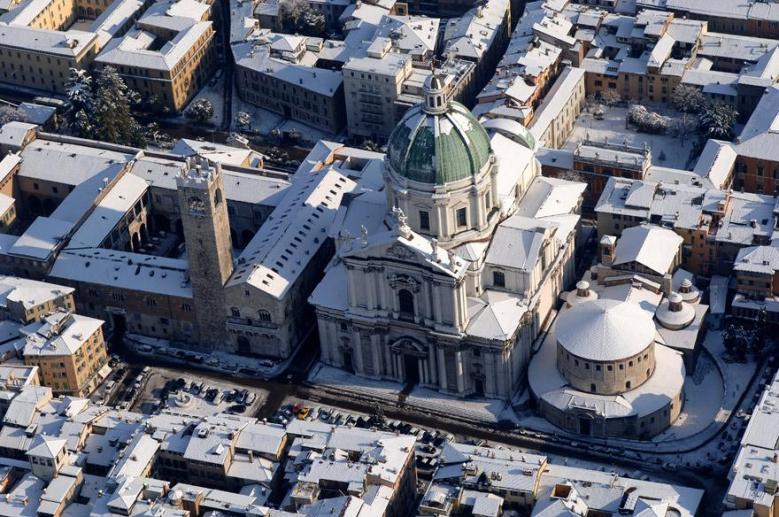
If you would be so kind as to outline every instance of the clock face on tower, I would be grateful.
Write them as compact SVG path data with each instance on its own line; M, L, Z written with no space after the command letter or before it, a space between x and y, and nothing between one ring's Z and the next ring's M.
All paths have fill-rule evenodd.
M200 215L204 214L205 210L205 203L203 199L197 196L191 196L188 200L188 206L190 213Z

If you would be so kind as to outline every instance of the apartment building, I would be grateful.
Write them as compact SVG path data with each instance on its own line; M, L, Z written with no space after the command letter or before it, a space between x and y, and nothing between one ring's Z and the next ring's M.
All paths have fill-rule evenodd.
M732 303L732 310L734 315L746 318L756 318L762 310L766 310L766 320L772 322L779 322L779 248L772 246L765 245L742 248L739 252L733 267L733 273L736 282L735 293Z
M111 66L115 68L129 87L147 99L156 99L159 105L175 112L183 110L193 96L205 85L216 65L215 33L211 21L200 21L200 15L195 18L182 16L160 16L152 14L141 18L136 27L127 32L123 37L112 39L95 59L96 67Z
M652 163L651 152L647 147L641 148L622 143L600 142L584 140L579 142L573 151L561 150L544 150L539 154L543 175L562 178L579 177L588 184L583 206L591 211L596 205L610 178L615 177L634 179L644 179Z
M411 56L399 53L390 53L391 43L387 40L377 40L370 46L367 57L353 58L346 62L343 68L345 104L350 135L361 136L379 141L387 139L395 126L398 117L396 103L402 91L403 84L413 73Z
M585 71L580 68L566 67L547 94L544 100L534 114L533 120L529 127L531 133L538 144L548 148L561 148L570 135L577 118L583 109L586 101L585 80Z
M779 105L776 104L779 99L779 88L773 86L767 89L736 141L734 149L737 155L735 167L734 187L749 192L772 194L779 193L779 154L776 149L779 142Z
M44 316L61 309L71 311L75 310L75 304L73 294L74 290L69 287L17 277L7 276L0 276L0 318L8 319L27 324L37 321Z
M72 68L79 69L88 69L98 52L97 34L75 30L61 32L44 29L10 25L0 23L0 81L10 84L63 94Z
M54 392L77 397L87 397L104 378L106 371L100 372L107 363L107 351L102 329L103 321L75 314L65 310L60 310L44 317L39 321L26 326L21 329L24 344L23 353L25 364L39 367L41 383L51 388Z
M489 0L482 5L474 7L462 16L448 20L444 30L443 43L445 55L471 61L476 64L475 73L475 81L477 88L481 89L491 77L494 70L501 58L510 38L511 22L511 8L509 0Z
M609 180L595 209L598 219L599 235L620 235L623 230L645 222L660 225L672 229L684 239L683 259L685 268L698 275L728 274L738 261L743 249L753 246L769 244L777 222L776 198L770 196L719 190L704 178L688 175L689 183L682 183L684 176L666 177L664 181L653 181L651 172L648 179L643 181L619 178L613 178Z
M758 0L749 0L742 2L712 2L704 0L637 0L636 7L662 8L672 12L681 17L686 17L706 22L712 30L728 33L739 34L765 38L779 38L779 14L772 8L771 3Z
M768 517L776 515L779 508L779 495L777 488L779 481L779 473L776 466L779 461L779 412L775 409L779 401L779 373L765 385L741 439L739 451L728 472L729 485L723 501L727 510L739 511L761 517Z
M336 135L345 124L342 72L312 66L313 53L308 49L306 38L275 33L259 29L250 39L231 45L236 67L235 78L238 94L243 100L305 124Z

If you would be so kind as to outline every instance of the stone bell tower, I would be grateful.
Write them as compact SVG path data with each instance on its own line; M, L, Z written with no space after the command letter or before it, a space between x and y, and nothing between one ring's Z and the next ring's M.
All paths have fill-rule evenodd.
M224 300L224 285L233 272L232 246L227 206L224 191L221 165L201 158L188 159L186 168L177 178L177 190L194 300L194 307L201 345L213 345L225 342L225 331L226 312Z

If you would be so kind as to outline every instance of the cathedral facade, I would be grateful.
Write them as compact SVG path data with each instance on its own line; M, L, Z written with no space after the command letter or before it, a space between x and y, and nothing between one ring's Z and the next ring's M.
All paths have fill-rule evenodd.
M489 133L464 106L447 100L441 80L433 76L426 84L424 103L408 111L391 135L384 164L383 186L373 191L361 191L339 209L335 258L309 300L316 308L323 363L363 376L423 386L459 396L473 395L509 399L524 377L532 345L565 286L573 277L573 258L583 184L540 177L532 137L518 124L495 124Z

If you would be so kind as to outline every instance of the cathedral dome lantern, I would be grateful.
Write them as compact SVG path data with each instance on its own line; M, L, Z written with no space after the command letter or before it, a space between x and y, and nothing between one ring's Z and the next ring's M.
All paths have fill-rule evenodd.
M497 170L496 162L486 130L466 107L450 99L445 81L440 76L431 75L424 84L424 101L408 110L390 136L385 163L388 206L400 208L406 214L410 228L419 234L437 238L443 248L471 239L484 237L491 231L498 218L497 184L496 180Z

